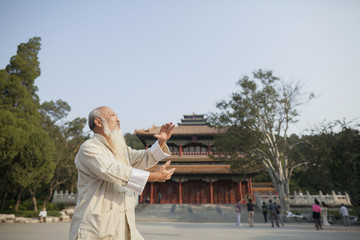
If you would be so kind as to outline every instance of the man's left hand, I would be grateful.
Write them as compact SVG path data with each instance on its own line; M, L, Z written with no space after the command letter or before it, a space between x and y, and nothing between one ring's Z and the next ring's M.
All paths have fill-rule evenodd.
M170 139L171 135L172 135L172 131L175 126L172 122L165 124L161 126L160 131L159 133L154 135L154 137L158 138L159 144L162 149L165 145L167 140Z

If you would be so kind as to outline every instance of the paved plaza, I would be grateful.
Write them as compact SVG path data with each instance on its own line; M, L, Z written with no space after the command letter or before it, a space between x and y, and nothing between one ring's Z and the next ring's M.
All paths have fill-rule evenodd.
M176 222L166 223L158 222L154 223L148 222L137 222L137 227L146 240L216 240L220 239L225 240L239 239L280 240L290 239L295 240L308 239L317 240L324 239L329 240L334 239L339 240L350 240L359 239L360 233L360 226L345 227L338 225L327 227L322 231L316 231L312 223L292 223L280 228L271 228L269 224L260 223L256 224L254 228L250 228L245 224L241 227L237 227L233 224L229 223L194 223ZM33 239L38 240L64 240L68 239L68 234L70 223L25 224L19 223L13 224L0 224L0 240L29 240Z

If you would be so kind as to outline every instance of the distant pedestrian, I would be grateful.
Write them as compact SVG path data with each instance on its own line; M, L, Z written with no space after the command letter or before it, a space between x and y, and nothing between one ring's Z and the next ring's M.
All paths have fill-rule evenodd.
M322 222L323 226L330 226L329 222L328 221L328 206L323 202L321 202L321 210Z
M158 195L158 203L161 204L161 202L162 196L160 192Z
M264 218L264 222L267 223L267 217L268 207L264 201L262 207L262 211Z
M341 214L343 218L344 226L350 226L349 215L348 210L343 203L342 205L341 203L340 214Z
M268 209L269 210L270 218L272 224L272 228L274 228L274 218L276 222L276 226L279 227L281 226L279 226L278 215L276 213L276 207L272 202L272 200L269 200L269 204Z
M315 223L315 228L316 226L317 230L321 230L320 229L322 230L321 221L320 223L321 210L320 203L316 198L314 201L315 204L312 205L313 214L312 215L313 218Z
M236 225L240 227L241 225L241 200L239 199L237 204L236 205L236 209L237 223Z
M284 226L284 224L281 213L281 206L276 204L276 202L274 202L274 203L276 210L276 214L278 219L282 226Z
M248 199L247 207L248 213L249 227L254 227L253 223L254 211L254 204L253 204L251 199Z

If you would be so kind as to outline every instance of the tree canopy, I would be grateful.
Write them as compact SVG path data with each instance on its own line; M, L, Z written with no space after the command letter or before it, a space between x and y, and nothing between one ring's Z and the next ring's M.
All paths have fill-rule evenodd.
M43 208L49 202L53 194L54 190L61 186L66 186L66 189L69 189L74 192L77 180L77 173L74 161L75 156L80 146L87 138L83 133L83 129L86 123L86 118L76 118L71 121L66 121L65 119L71 110L71 108L68 103L62 100L56 100L58 101L43 102L39 110L43 117L43 128L48 131L56 147L53 158L53 160L55 167L54 175L48 185L47 196L43 203Z
M289 126L297 121L298 112L297 107L306 101L312 98L312 94L305 100L299 84L300 83L288 83L273 75L272 71L264 71L260 69L254 72L252 77L244 76L236 83L240 90L232 93L230 100L222 100L216 104L219 112L210 113L208 117L210 124L214 127L222 129L223 134L220 135L216 145L218 151L225 151L234 161L234 168L238 170L245 167L252 167L257 164L262 164L267 171L276 189L280 196L281 204L284 210L289 210L289 182L294 169L307 163L303 162L297 162L290 157L290 153L297 142L290 141L288 135Z
M126 141L126 144L132 148L135 149L139 150L140 149L145 149L145 147L144 145L138 137L134 134L126 133L124 137Z
M348 192L352 202L356 205L360 204L360 145L360 124L353 124L350 122L337 120L330 122L324 122L310 131L309 135L303 135L302 140L307 144L303 144L299 150L308 161L310 161L309 168L306 172L300 173L295 173L294 184L310 191L316 192L321 191L329 193L333 190L337 192Z
M49 181L52 177L54 170L54 165L52 161L52 157L54 150L54 144L50 139L48 134L40 125L41 116L38 111L39 105L39 99L36 93L38 88L33 84L35 80L40 74L39 62L37 56L40 49L40 38L34 37L26 43L23 43L18 46L17 55L11 57L10 64L6 66L6 69L0 70L0 87L1 95L0 104L1 108L0 129L0 141L4 143L1 149L1 154L4 158L1 163L2 167L4 182L9 184L1 186L6 189L13 188L20 188L29 190L33 198L36 211L36 200L35 196L36 190L41 184Z

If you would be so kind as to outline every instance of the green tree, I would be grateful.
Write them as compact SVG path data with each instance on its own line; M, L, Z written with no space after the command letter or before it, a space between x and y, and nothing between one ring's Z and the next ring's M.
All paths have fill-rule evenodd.
M128 133L127 132L124 136L126 143L128 146L134 149L140 150L141 149L145 149L145 147L143 143L141 141L135 134Z
M223 100L216 104L219 112L209 114L208 118L211 125L220 129L223 133L221 137L221 141L217 141L217 150L227 152L226 156L237 161L240 167L256 167L257 164L262 164L267 171L280 197L281 208L288 211L290 207L289 200L290 191L289 186L290 179L295 168L302 166L307 162L298 162L290 158L290 154L293 149L299 142L293 142L289 141L288 134L289 126L296 121L298 114L297 107L303 103L304 96L301 92L299 84L286 83L273 75L272 71L265 71L259 70L253 73L252 80L247 76L242 77L236 84L240 87L239 91L232 93L230 100Z
M42 103L40 111L43 116L43 128L48 131L56 147L56 151L54 153L53 160L56 166L53 177L47 186L48 195L43 202L43 208L49 202L54 192L59 186L64 185L70 186L71 190L75 189L77 172L74 162L74 159L80 145L88 137L83 135L83 129L86 123L86 118L77 118L69 122L65 120L68 114L72 110L68 103L62 100L57 100L56 102L52 101Z
M40 74L40 64L38 60L38 53L41 48L41 38L36 37L29 39L28 43L21 43L18 47L17 51L17 55L11 57L9 66L7 64L6 70L9 75L13 77L18 77L22 84L33 98L34 102L38 103L39 99L36 93L38 89L34 84L35 80Z
M17 54L10 59L10 64L6 66L6 69L0 70L0 89L1 93L0 100L1 121L0 126L0 141L5 144L2 146L0 155L5 158L1 158L1 172L5 173L2 177L5 181L1 183L4 196L12 189L17 189L21 188L29 191L32 197L34 204L34 210L37 211L36 196L36 189L51 178L54 170L52 159L54 148L53 144L48 135L42 128L40 124L41 116L38 111L39 105L39 99L36 93L38 88L34 85L35 80L40 74L38 55L40 48L40 38L34 37L26 43L23 43L18 46Z
M311 130L310 134L302 137L303 141L307 143L301 150L306 157L310 161L309 170L305 173L299 174L295 173L295 178L298 185L311 191L316 192L321 190L329 193L333 190L337 192L344 191L348 192L353 204L360 205L360 193L359 189L360 177L360 138L359 123L352 126L351 122L341 121L334 121L332 122L324 122L317 127Z
M52 140L51 142L48 135L42 128L36 127L29 131L29 138L25 147L20 153L14 160L10 169L11 177L12 181L18 185L23 189L27 189L30 193L34 206L34 211L37 212L37 207L36 192L38 188L50 181L53 176L53 173L55 169L55 165L52 160L52 156L54 151L54 146Z
M25 131L17 125L17 121L14 114L8 110L0 109L0 172L0 192L2 196L1 205L1 209L3 209L5 201L9 193L14 192L14 185L12 181L9 169L14 158L18 155L21 148L25 146L26 140L22 136L26 135ZM4 86L1 82L0 86Z

